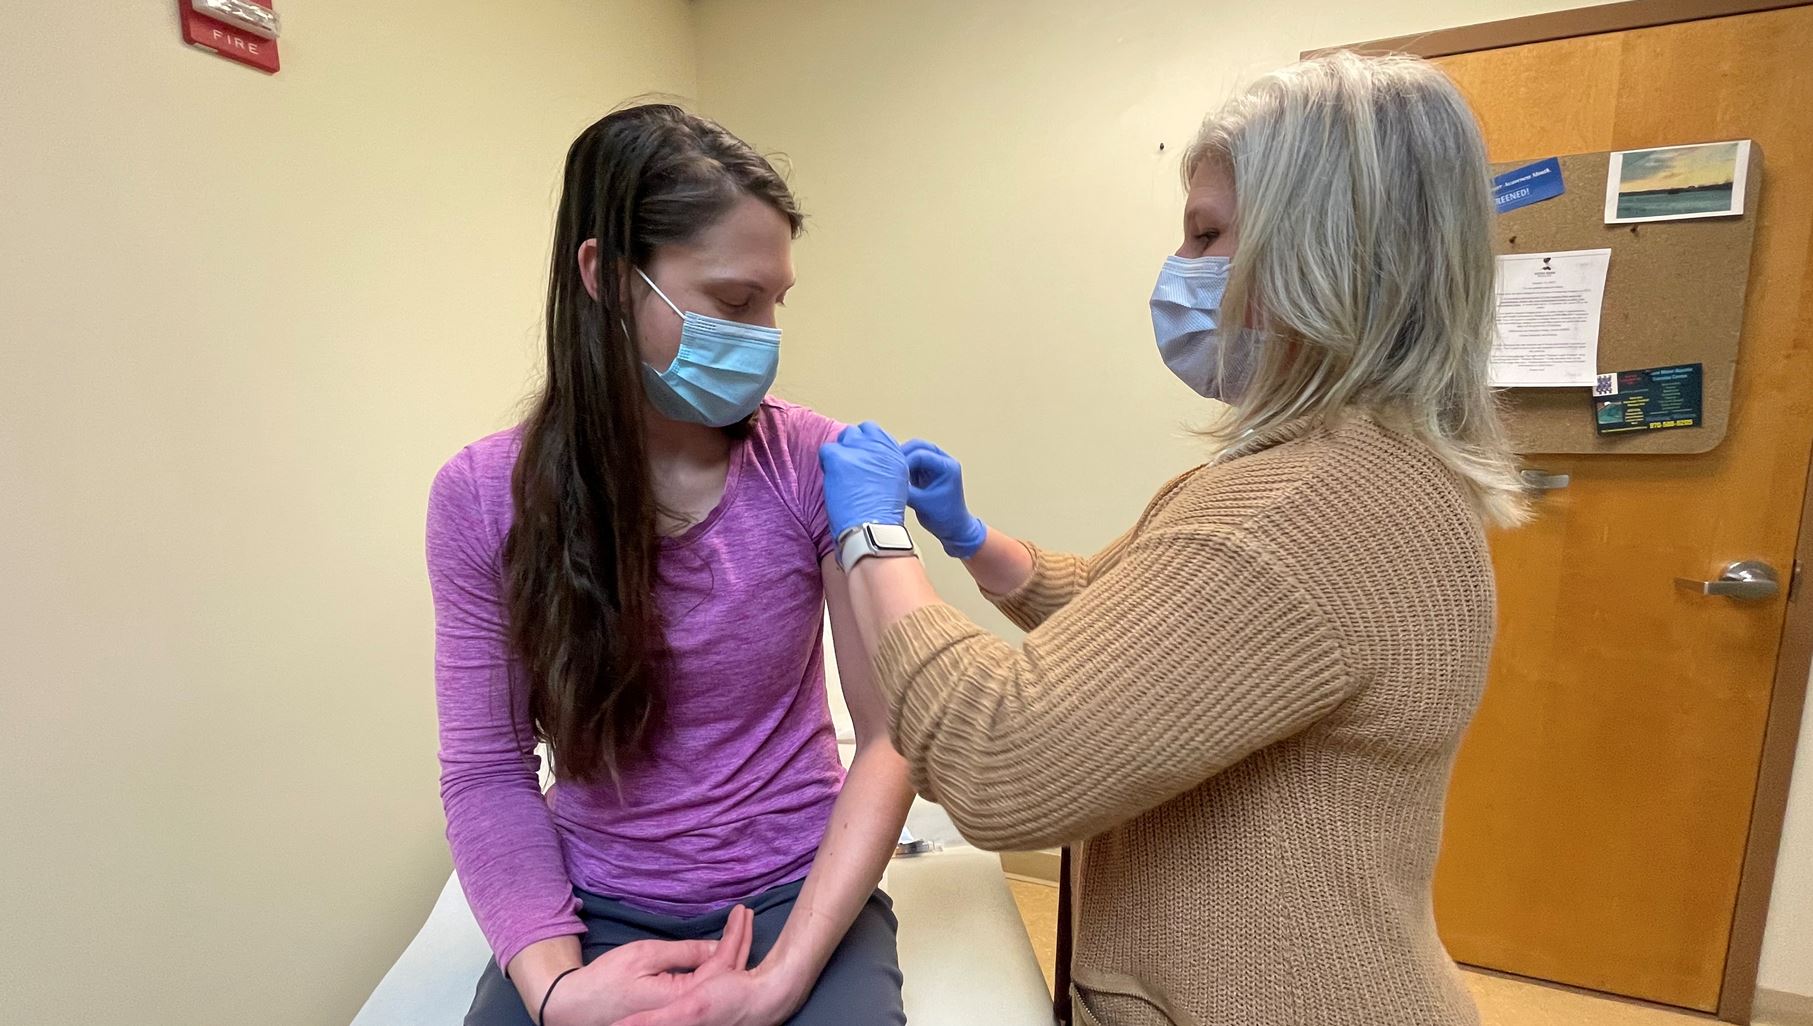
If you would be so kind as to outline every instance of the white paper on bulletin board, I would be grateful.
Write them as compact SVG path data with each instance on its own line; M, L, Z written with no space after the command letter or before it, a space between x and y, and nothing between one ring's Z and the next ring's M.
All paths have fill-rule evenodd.
M1498 259L1496 329L1490 364L1491 383L1499 387L1562 387L1594 385L1596 372L1599 329L1611 249L1501 255Z

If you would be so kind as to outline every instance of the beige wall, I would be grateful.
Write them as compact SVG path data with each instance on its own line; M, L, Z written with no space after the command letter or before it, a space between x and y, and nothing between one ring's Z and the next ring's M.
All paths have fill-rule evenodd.
M1093 0L924 0L911 4L852 3L847 0L699 0L700 90L705 109L761 145L787 151L796 165L794 179L813 223L796 256L801 278L787 313L782 391L843 418L873 417L904 433L927 433L964 459L975 508L1004 527L1059 546L1089 549L1128 526L1159 482L1190 465L1200 451L1181 426L1202 419L1206 408L1168 375L1153 351L1145 303L1161 257L1177 244L1180 197L1176 155L1205 111L1237 83L1311 48L1579 5L1566 0L1340 3L1331 0L1258 6L1155 0L1108 4ZM1803 764L1764 984L1812 994L1813 783ZM990 624L1006 629L946 560L931 561L942 592Z
M1452 3L1435 16L1414 0L1353 4L1333 0L1252 6L1161 0L1107 4L1092 0L926 0L908 5L834 0L697 0L701 100L708 112L764 147L785 151L811 224L795 256L801 278L787 311L781 391L841 417L873 417L904 433L927 433L965 460L975 506L1004 526L1058 546L1090 549L1129 526L1159 483L1197 461L1202 448L1185 428L1206 419L1206 405L1171 377L1155 355L1145 302L1162 257L1176 247L1182 210L1177 157L1206 110L1240 82L1292 59L1304 48L1569 6L1566 0ZM934 564L939 583L970 613L1006 630L950 563Z
M283 4L285 71L272 79L182 46L171 1L35 6L0 34L0 645L0 924L0 989L6 1022L344 1024L424 915L447 870L434 765L430 613L420 556L425 489L437 465L468 439L505 424L531 373L555 183L564 148L581 126L625 97L646 90L695 90L691 15L682 0L538 0L532 3L316 0Z
M1152 357L1142 301L1176 222L1175 153L1200 111L1236 81L1312 45L1430 27L1418 4L1223 7L1172 2L875 5L805 0L558 0L505 5L318 0L286 6L285 71L273 80L181 47L171 3L107 4L110 21L79 25L48 7L35 29L0 34L0 689L0 923L0 992L19 1021L343 1023L416 926L446 869L433 756L429 610L420 565L420 520L428 475L460 443L506 423L532 372L548 220L562 147L597 112L641 90L702 91L709 110L761 145L790 150L814 226L800 253L783 391L845 417L869 416L943 440L968 461L977 505L1005 527L1083 549L1128 523L1154 485L1197 451L1180 428L1201 410ZM1801 764L1765 962L1765 985L1813 994L1813 758ZM1558 5L1480 2L1444 8L1449 24Z

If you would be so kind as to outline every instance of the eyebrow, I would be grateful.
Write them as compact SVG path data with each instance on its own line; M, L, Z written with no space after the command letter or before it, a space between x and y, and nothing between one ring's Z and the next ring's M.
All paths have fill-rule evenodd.
M1221 219L1219 213L1211 202L1205 200L1199 202L1187 204L1185 210L1185 224L1187 229L1193 233L1199 233L1212 222L1219 223Z
M736 277L708 279L704 284L707 288L725 286L742 287L758 293L767 291L768 285L753 279ZM784 293L794 287L797 281L791 281L779 291Z

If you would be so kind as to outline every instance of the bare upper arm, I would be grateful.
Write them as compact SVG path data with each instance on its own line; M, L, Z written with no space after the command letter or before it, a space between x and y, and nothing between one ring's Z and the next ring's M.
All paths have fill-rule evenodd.
M854 725L859 749L874 739L887 740L889 707L874 680L872 660L858 628L850 598L849 583L834 556L826 556L820 561L837 670L843 695Z

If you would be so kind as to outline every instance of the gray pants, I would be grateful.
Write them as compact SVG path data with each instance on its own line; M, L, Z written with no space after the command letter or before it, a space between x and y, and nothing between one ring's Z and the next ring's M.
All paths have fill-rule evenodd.
M788 1022L788 1026L905 1026L896 938L898 925L886 895L878 890L867 902L833 954L804 1006ZM576 889L586 933L582 938L582 957L588 963L611 949L639 940L716 939L725 928L728 910L686 919L641 912L620 902ZM493 960L481 976L464 1026L534 1026L519 994ZM780 886L743 903L755 913L750 965L758 964L775 943L803 887L802 881Z

